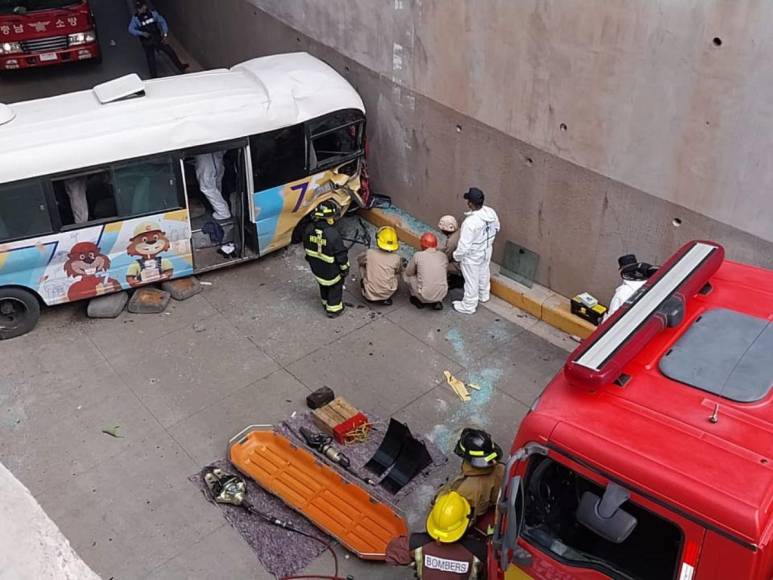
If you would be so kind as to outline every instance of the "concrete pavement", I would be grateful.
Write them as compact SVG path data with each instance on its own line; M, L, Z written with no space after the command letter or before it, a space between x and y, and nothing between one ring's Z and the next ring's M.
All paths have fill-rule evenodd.
M320 308L317 290L297 245L256 262L206 275L204 292L184 302L174 302L162 315L122 315L116 320L87 320L83 303L46 310L35 332L1 344L4 369L0 379L0 460L27 486L88 565L104 578L268 578L248 547L214 507L206 502L186 478L211 460L224 456L227 439L247 424L277 422L296 410L304 410L306 394L325 384L365 410L406 421L415 432L428 434L448 453L463 425L478 425L488 429L503 446L509 446L520 419L551 376L559 369L573 342L537 320L496 300L471 318L451 311L416 311L402 290L391 308L369 306L359 297L356 269L348 281L345 301L351 305L340 319L328 320ZM409 578L408 571L341 558L343 572L358 578ZM400 504L413 529L420 528L433 487L424 486ZM443 381L444 369L483 387L471 402L461 403ZM330 555L323 554L306 572L331 573ZM101 433L105 427L119 425L120 439ZM452 458L447 472L435 474L436 483L459 464ZM361 245L349 252L353 264Z

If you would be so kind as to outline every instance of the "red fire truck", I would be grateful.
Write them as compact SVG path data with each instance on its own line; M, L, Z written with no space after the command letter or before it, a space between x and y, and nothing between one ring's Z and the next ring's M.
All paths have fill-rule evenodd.
M501 494L488 565L490 579L589 579L768 580L773 577L773 334L773 271L725 260L722 246L697 240L682 247L630 300L572 353L561 373L552 380L530 410L516 434Z
M101 62L101 52L98 41L95 21L87 0L0 0L0 71L11 70L87 60Z

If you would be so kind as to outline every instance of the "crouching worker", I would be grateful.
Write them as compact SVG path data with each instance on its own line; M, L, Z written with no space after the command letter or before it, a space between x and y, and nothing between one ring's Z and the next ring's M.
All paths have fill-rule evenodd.
M448 293L448 282L447 278L448 264L448 259L445 253L437 249L438 243L436 236L429 232L423 234L420 239L421 251L415 253L409 262L404 273L404 279L409 289L411 303L418 308L422 309L426 305L430 305L436 310L443 310L442 301Z
M485 577L486 545L481 535L469 533L471 525L471 509L469 503L457 492L448 492L438 497L426 523L426 533L411 534L410 538L401 537L392 541L387 550L387 563L415 566L416 575L421 580L479 580Z
M398 289L399 276L402 269L402 261L396 250L400 249L396 230L390 226L383 226L376 233L376 248L370 248L358 257L358 262L360 270L362 294L367 301L381 303L388 306L392 304L392 297Z
M306 227L304 231L303 242L306 258L319 285L322 303L329 318L335 318L344 311L343 296L343 289L345 278L349 270L348 253L341 236L334 224L339 214L340 208L336 202L331 199L320 204L312 213L312 220Z
M448 276L449 288L454 289L459 288L463 288L464 282L458 263L454 261L453 254L458 245L460 234L458 223L455 217L451 215L443 215L438 222L438 228L446 237L445 245L442 250L448 258Z

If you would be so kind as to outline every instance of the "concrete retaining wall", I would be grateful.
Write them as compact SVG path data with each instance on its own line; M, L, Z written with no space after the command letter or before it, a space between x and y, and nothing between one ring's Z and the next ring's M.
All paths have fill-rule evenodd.
M773 132L773 112L767 100L773 81L762 64L773 59L773 37L763 32L773 24L773 4L758 0L685 0L681 2L632 0L525 0L521 2L481 2L473 0L308 0L300 3L275 0L156 0L186 48L207 67L226 66L259 55L305 49L329 62L358 88L368 108L371 167L375 187L422 220L432 222L442 213L463 213L461 194L470 184L483 188L505 224L494 259L500 260L505 238L539 252L538 282L568 296L585 289L606 301L617 281L616 257L633 251L643 259L658 263L689 239L706 238L725 244L730 258L770 266L773 262L773 161L767 154L769 137Z

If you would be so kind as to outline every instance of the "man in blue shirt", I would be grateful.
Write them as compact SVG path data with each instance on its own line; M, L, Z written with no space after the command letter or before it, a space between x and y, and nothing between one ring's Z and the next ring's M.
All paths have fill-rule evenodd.
M151 78L156 78L158 74L156 58L156 52L163 52L169 57L180 73L184 72L189 65L181 62L173 48L167 43L168 31L168 25L164 17L155 10L151 10L143 0L137 0L135 4L137 10L129 25L129 33L140 40L147 58Z

